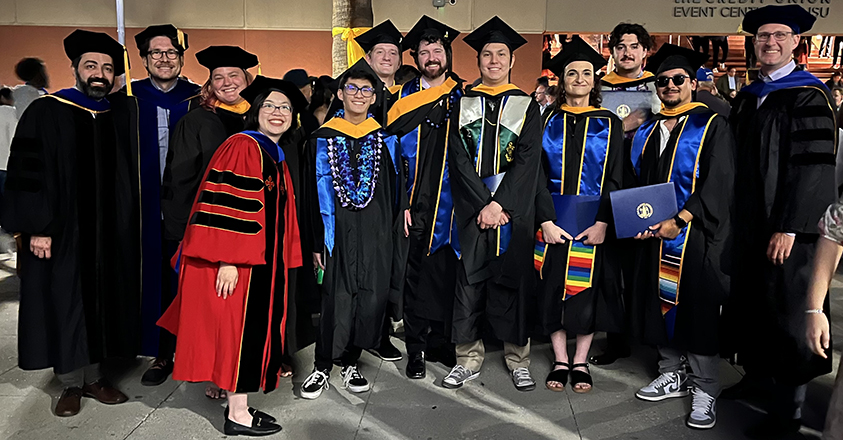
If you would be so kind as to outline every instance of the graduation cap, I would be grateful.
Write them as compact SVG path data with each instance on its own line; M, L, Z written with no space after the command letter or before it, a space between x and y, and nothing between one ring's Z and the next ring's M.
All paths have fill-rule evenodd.
M289 81L274 78L270 78L259 75L252 81L252 83L240 92L240 96L253 105L255 99L261 94L266 92L277 91L284 94L290 100L295 112L300 112L306 108L308 104L307 100L296 85Z
M685 70L691 78L696 78L697 71L708 59L709 55L668 43L662 45L656 53L649 58L645 69L657 75L665 71L678 68Z
M210 46L196 54L197 61L212 72L217 68L222 67L236 67L244 70L258 65L259 63L257 56L248 52L237 46Z
M781 6L769 5L749 11L745 15L741 27L743 31L753 34L756 34L761 26L772 23L785 25L791 28L795 34L800 34L809 31L817 19L801 6L795 5L785 5Z
M335 95L344 79L352 72L362 72L367 74L374 78L375 83L373 86L380 101L382 93L384 88L384 84L366 61L365 58L362 58L336 78L333 82L329 84L329 88L332 92Z
M527 40L497 16L496 15L464 38L465 42L479 53L487 44L494 43L502 43L507 45L512 53L518 48L527 43Z
M124 47L108 34L77 29L64 39L64 46L65 52L69 59L74 60L86 53L101 53L111 56L115 77L125 73L124 56Z
M178 44L175 48L183 52L187 50L188 46L188 35L171 24L166 24L162 25L154 25L148 27L139 33L135 35L135 42L139 48L155 37L161 36L176 40L177 40Z
M288 81L300 88L305 86L311 82L307 73L304 69L293 69L284 74L283 80Z
M393 44L401 51L402 35L390 20L386 20L354 39L366 53L369 53L375 45L383 43Z
M403 43L404 50L411 49L417 49L421 41L422 36L426 34L438 37L449 44L456 39L460 32L424 14L417 22L404 38Z
M546 68L550 70L559 77L563 76L566 65L576 61L583 61L590 62L593 66L593 71L597 71L607 64L607 62L600 53L597 52L593 47L578 36L574 36L570 42L565 44L564 48L548 62Z

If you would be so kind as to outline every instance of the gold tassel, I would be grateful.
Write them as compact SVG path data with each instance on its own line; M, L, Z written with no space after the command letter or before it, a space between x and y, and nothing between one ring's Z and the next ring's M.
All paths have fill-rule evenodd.
M126 46L123 46L124 52L124 65L125 71L126 91L128 96L133 96L131 83L130 66L128 52Z
M186 51L184 34L183 30L177 29L177 39L182 51Z
M257 66L258 71L258 75L261 76L262 76L262 74L261 63L259 62Z

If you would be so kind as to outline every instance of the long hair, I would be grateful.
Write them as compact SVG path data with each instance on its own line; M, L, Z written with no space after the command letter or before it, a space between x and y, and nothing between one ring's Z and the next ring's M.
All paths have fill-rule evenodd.
M207 81L203 85L200 92L200 105L204 108L215 113L215 108L219 102L213 90L213 73L211 72ZM253 81L253 77L246 69L240 69L243 71L246 81L246 86L250 85Z
M244 116L244 130L248 130L259 131L259 114L261 110L261 107L265 101L272 92L272 90L268 90L261 93L250 103L250 107ZM291 115L292 121L290 128L284 133L279 141L279 145L283 144L291 138L299 127L299 114L301 109L294 109Z
M599 108L602 103L602 94L601 94L599 82L595 81L595 83L589 94L589 105L595 107ZM557 89L555 104L557 108L561 106L566 103L566 93L564 85L564 80L560 78L560 82Z

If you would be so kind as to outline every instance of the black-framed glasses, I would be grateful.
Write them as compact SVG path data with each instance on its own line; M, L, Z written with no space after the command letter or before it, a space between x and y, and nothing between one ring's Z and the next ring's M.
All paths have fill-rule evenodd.
M772 36L776 41L780 42L785 41L788 36L793 34L793 32L778 31L773 33L767 32L762 32L755 35L755 40L761 42L765 42L769 41Z
M288 115L292 114L292 108L290 105L284 104L277 106L273 104L268 102L264 102L260 107L260 111L267 114L271 114L275 112L276 108L283 115Z
M363 97L369 97L373 96L375 92L374 88L367 86L359 87L353 84L346 84L344 87L344 92L350 95L355 95L359 91Z
M173 50L162 51L160 50L152 50L147 54L154 60L160 60L166 54L167 59L173 60L177 59L180 55L179 51Z
M690 78L688 75L678 74L673 76L661 76L657 77L655 83L657 87L662 88L668 86L670 81L672 80L674 85L679 86L685 83L686 78Z

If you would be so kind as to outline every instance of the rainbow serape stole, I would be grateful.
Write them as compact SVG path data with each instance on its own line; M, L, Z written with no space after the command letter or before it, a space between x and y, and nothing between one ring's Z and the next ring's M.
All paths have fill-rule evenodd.
M595 247L586 245L580 242L574 241L569 243L567 271L565 281L565 290L563 300L567 300L592 286L594 265Z

